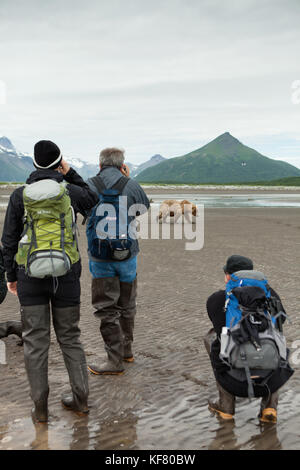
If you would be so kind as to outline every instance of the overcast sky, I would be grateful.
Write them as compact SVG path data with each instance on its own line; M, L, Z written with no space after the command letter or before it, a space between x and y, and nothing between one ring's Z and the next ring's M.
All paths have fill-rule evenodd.
M126 149L127 160L133 163L141 163L157 152L167 157L178 156L200 147L221 133L228 131L244 143L269 156L287 161L300 167L300 104L292 104L292 83L300 77L300 0L116 0L53 0L47 3L36 0L0 0L0 80L6 84L7 94L6 104L0 104L0 135L7 135L21 151L32 153L34 143L42 138L54 140L65 155L95 162L102 147L117 145Z

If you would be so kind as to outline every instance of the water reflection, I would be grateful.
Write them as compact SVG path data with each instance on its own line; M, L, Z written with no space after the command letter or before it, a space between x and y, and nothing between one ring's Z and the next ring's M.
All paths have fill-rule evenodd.
M71 450L85 449L96 450L120 450L133 449L135 445L137 438L136 426L138 418L132 413L130 412L125 415L120 416L116 416L112 419L104 421L90 418L79 420L75 422L73 426L70 447Z
M70 416L68 420L63 417L50 420L49 424L35 424L28 418L0 428L1 449L10 449L55 450L63 449L78 450L135 450L140 448L137 444L137 428L138 418L132 411L126 414L102 421L95 416L76 418ZM218 424L215 428L215 422L210 422L209 427L214 434L213 438L208 444L200 446L209 450L237 450L241 449L260 450L279 450L283 448L282 444L278 437L276 424L256 424L253 429L253 419L238 426L235 421L225 422L216 417ZM188 446L185 448L197 448L196 442L190 435L192 447ZM157 426L157 434L161 434ZM170 442L171 448L175 448ZM159 445L153 448L160 448Z
M3 428L1 433L3 437L1 441L4 448L22 449L27 448L34 450L55 450L59 449L82 450L119 450L134 449L137 438L136 426L138 419L132 412L104 421L98 420L93 417L82 417L75 420L71 424L69 420L53 418L49 423L33 423L28 419L20 420L19 425L7 426Z
M137 438L136 426L138 419L136 415L130 412L125 415L103 422L98 425L98 429L92 428L90 435L90 444L92 448L96 450L119 449L119 450L134 449Z
M31 442L30 447L33 450L51 450L49 446L48 425L47 423L37 423L39 424L34 423L35 433L35 439Z
M160 204L163 200L170 199L178 199L176 200L186 199L195 204L202 204L208 208L229 208L252 207L300 207L300 194L288 194L286 193L268 194L259 193L251 194L197 194L193 193L189 194L174 193L172 194L163 193L161 194L155 194L150 196L154 204Z
M233 421L225 422L218 418L217 418L220 425L216 432L214 439L211 442L208 447L208 450L230 450L239 449L238 440L236 435L234 431L235 427L235 422Z
M277 450L282 450L282 445L278 437L277 432L277 424L259 424L260 433L255 435L251 436L249 443L251 449L258 450L270 450L268 449Z
M269 423L265 424L260 424L256 426L257 432L250 436L248 441L242 443L238 441L241 436L239 430L234 421L225 422L220 419L218 419L220 425L216 432L215 437L208 446L208 450L237 450L241 449L262 450L282 450L282 445L277 434L277 425Z

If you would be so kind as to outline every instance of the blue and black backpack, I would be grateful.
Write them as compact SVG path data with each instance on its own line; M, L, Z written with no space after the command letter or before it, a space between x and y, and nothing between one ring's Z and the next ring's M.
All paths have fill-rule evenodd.
M128 212L127 205L120 197L122 192L129 180L127 177L123 176L108 190L99 175L91 179L99 194L99 202L93 209L89 217L86 230L89 252L93 258L105 261L124 261L130 258L132 241L129 234Z
M282 331L282 318L286 316L281 303L279 299L272 296L268 282L262 273L255 271L239 271L231 275L231 279L226 285L226 300L225 304L226 324L222 331L221 340L220 358L228 367L228 374L238 382L247 382L249 399L255 395L255 385L262 389L269 386L275 374L279 374L285 369L285 381L294 373L288 363L288 351L285 338Z
M242 310L238 299L234 291L235 288L248 287L255 287L263 291L266 299L270 299L271 297L270 289L267 281L262 274L255 271L240 271L235 274L231 274L231 279L227 282L226 287L226 301L225 305L226 313L226 327L230 328L236 325L241 320L242 316ZM276 318L272 317L273 324L276 322ZM253 288L248 290L250 291L255 292Z

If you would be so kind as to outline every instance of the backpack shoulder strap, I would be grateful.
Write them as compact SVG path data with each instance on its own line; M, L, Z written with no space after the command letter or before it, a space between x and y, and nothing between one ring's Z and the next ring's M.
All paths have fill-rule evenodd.
M129 180L130 179L125 176L122 176L112 187L111 189L117 190L120 193L118 194L122 194L123 191Z
M93 183L97 190L99 194L102 194L103 191L107 189L101 177L102 176L96 176L92 178L91 179L92 183Z

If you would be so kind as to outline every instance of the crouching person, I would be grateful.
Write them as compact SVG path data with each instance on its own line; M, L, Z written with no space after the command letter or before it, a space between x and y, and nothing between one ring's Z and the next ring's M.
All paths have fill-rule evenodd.
M288 351L282 331L282 325L285 321L286 315L278 295L270 286L262 273L253 270L253 262L248 258L234 254L228 259L224 268L226 288L211 295L207 301L207 311L213 326L204 339L205 346L210 357L216 380L219 393L219 399L216 403L209 401L209 409L223 419L233 419L235 412L235 397L262 397L259 417L261 422L277 422L278 389L292 376L293 372L288 363Z
M85 355L80 340L79 320L80 316L80 283L81 265L76 236L75 214L79 212L83 215L94 206L96 198L82 179L62 158L59 148L51 141L40 141L34 147L34 165L36 169L28 178L26 186L16 189L11 196L6 214L2 239L4 251L4 264L7 272L8 290L18 296L21 306L21 316L23 332L25 366L31 390L31 397L34 403L32 414L35 421L44 422L48 420L48 352L50 344L50 305L52 312L53 326L61 349L69 376L72 393L62 397L62 404L68 409L81 413L88 413L88 379Z
M132 348L134 325L136 310L137 276L137 257L139 250L138 240L129 234L129 225L134 224L135 216L147 212L150 205L149 201L143 190L137 182L129 178L129 169L124 163L124 152L116 148L107 148L100 153L100 171L96 177L88 179L88 184L99 197L98 203L91 214L87 226L87 233L89 253L89 265L92 276L92 303L95 310L95 316L101 320L100 329L107 354L107 361L101 364L89 365L90 372L96 375L109 374L114 375L123 373L124 369L123 361L132 363L134 359Z

